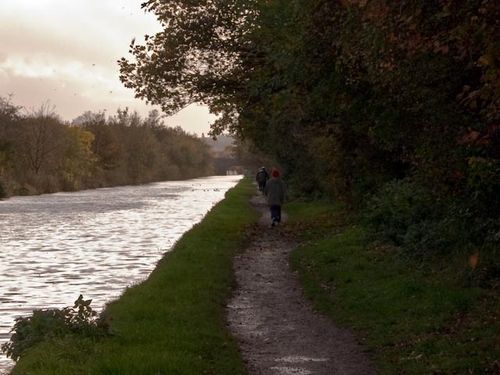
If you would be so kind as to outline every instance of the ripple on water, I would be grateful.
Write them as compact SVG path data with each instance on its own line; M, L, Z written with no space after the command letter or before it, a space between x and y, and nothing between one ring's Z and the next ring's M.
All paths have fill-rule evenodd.
M131 186L27 197L15 197L0 202L0 304L0 344L8 339L10 330L16 317L30 314L33 309L58 308L73 305L74 300L82 293L84 297L93 300L92 305L99 310L111 299L118 297L126 287L140 282L148 276L164 253L195 223L199 221L224 195L229 188L235 185L239 178L222 176L186 181L166 182L140 186ZM0 355L0 374L12 365L11 361Z

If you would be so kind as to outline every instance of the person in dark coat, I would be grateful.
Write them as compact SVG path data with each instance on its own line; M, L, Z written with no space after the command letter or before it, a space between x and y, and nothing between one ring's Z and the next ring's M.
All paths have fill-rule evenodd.
M269 175L265 167L261 167L258 171L256 175L256 180L258 184L259 191L263 192L267 182L269 178Z
M267 183L264 189L264 193L267 198L267 202L270 209L272 224L274 226L281 222L281 207L285 201L286 193L286 187L285 183L281 180L279 171L277 169L273 169L271 175L271 179Z

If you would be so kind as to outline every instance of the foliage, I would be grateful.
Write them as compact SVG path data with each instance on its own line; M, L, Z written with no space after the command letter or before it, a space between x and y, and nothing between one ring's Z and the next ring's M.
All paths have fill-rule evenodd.
M61 309L35 310L31 316L17 318L10 341L2 345L1 349L7 356L17 361L27 352L42 341L57 338L61 338L67 335L74 334L84 337L91 337L95 339L108 335L108 329L107 324L90 306L91 300L84 300L82 294L75 302L73 307L68 307Z
M442 203L435 199L430 192L407 180L396 180L385 185L381 191L368 202L364 218L367 225L371 228L375 235L407 249L430 253L437 249L448 249L451 243L446 243L446 237L440 225L443 210Z
M499 32L500 4L494 1L474 0L463 2L444 0L393 2L383 0L355 1L296 0L267 2L227 0L193 2L149 0L143 6L156 15L164 27L163 31L148 39L146 45L131 45L132 60L121 59L122 81L140 95L172 112L192 101L204 102L221 117L211 126L214 133L228 129L272 157L282 166L290 180L306 194L315 195L319 193L354 207L363 207L374 193L382 191L388 181L410 179L417 190L427 191L440 202L441 218L456 213L471 232L479 232L484 224L490 240L499 229L493 225L500 211L494 192L498 192L500 145L500 37ZM429 221L407 235L425 247L426 239L419 240L433 224Z
M488 212L486 208L480 209L478 201L472 196L467 202L457 202L451 197L444 197L417 183L408 179L392 181L386 184L375 194L371 197L363 211L364 218L363 223L371 231L372 235L384 241L389 242L402 248L406 255L417 256L433 256L438 254L442 255L452 252L460 253L474 251L482 249L494 255L500 229L498 222L484 214ZM490 210L491 216L495 213L495 208ZM490 206L496 206L493 199Z
M129 184L136 184L164 180L184 179L208 175L213 171L209 149L200 139L186 133L179 128L172 129L164 125L157 111L152 111L148 118L143 119L136 113L130 113L127 109L118 111L116 115L106 118L103 113L86 112L71 124L65 124L50 110L45 107L34 113L22 115L17 108L6 99L1 99L0 104L0 178L4 181L7 195L49 193L62 190L70 191L88 188Z
M3 198L5 198L7 195L6 191L3 185L3 183L0 179L0 199Z
M251 8L255 1L230 0L208 1L164 1L150 0L143 3L143 7L157 16L165 31L152 36L146 35L146 45L136 45L133 40L130 46L130 51L136 58L138 62L131 62L122 57L120 61L120 77L126 87L135 88L137 97L146 99L152 103L161 105L163 110L170 115L192 102L203 102L209 105L215 113L222 113L226 117L228 112L234 113L231 98L242 86L243 67L236 63L240 54L254 54L244 37L255 16ZM139 81L148 83L143 85Z

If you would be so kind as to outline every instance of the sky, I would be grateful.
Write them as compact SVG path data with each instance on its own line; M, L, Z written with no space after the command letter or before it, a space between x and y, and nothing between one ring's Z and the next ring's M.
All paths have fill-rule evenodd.
M104 111L108 114L114 114L119 107L137 111L145 117L152 108L134 97L133 90L124 88L119 79L119 68L116 62L120 57L128 57L129 42L136 37L136 43L143 41L144 34L152 34L161 30L154 16L139 8L143 0L0 0L0 96L5 97L12 94L12 103L22 106L29 112L45 105L53 107L63 120L70 121L87 111ZM180 126L189 133L205 134L214 118L204 106L192 105L164 121L170 126Z

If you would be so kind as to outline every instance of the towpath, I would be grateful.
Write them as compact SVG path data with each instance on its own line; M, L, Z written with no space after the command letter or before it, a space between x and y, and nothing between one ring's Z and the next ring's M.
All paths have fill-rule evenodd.
M237 288L227 308L229 326L238 341L250 375L370 375L376 373L366 354L349 331L338 327L327 318L314 311L309 301L305 300L297 275L290 270L288 262L289 255L296 245L279 227L271 227L265 200L261 196L252 198L251 203L262 215L257 228L246 250L240 255L236 257L234 265L237 284Z

